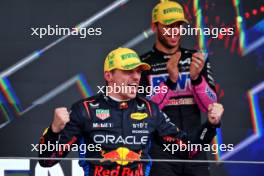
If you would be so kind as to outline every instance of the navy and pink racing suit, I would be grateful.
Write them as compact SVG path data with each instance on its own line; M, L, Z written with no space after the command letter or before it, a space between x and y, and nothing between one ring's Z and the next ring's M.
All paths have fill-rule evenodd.
M171 121L177 125L180 129L191 133L195 128L201 125L201 112L207 112L208 106L217 101L217 97L209 59L206 59L205 64L197 80L190 80L190 66L192 58L192 54L196 52L195 50L184 49L180 47L181 56L178 65L179 76L177 82L173 83L169 78L169 75L167 71L167 62L171 56L160 51L154 46L152 50L142 56L141 55L141 60L151 65L151 70L142 72L141 85L144 86L151 86L153 90L163 90L156 94L152 92L151 100L158 104L160 109L171 118ZM189 174L186 170L190 170L191 174L198 175L208 175L208 165L205 164L201 170L201 164L189 164L167 163L154 163L153 173L158 174L163 172L163 169L167 170L169 175L171 169L172 175L179 174ZM156 142L151 152L153 158L174 159L181 156L179 155L174 156L168 153L161 152L161 146ZM195 159L207 159L206 153L202 152ZM196 165L198 169L193 169ZM203 169L205 171L199 174Z

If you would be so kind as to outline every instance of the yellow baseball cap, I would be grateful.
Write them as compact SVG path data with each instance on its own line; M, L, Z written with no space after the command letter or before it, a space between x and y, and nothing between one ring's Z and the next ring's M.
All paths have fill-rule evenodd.
M141 66L142 70L148 70L152 67L148 64L143 62L142 63L138 55L134 50L127 48L119 48L110 52L107 56L104 63L104 72L113 70L114 69L127 70L131 70Z
M152 13L152 23L154 23L159 22L164 25L169 25L176 22L182 21L186 23L189 23L185 16L183 8L179 3L171 1L165 0L164 0L158 4L153 8Z

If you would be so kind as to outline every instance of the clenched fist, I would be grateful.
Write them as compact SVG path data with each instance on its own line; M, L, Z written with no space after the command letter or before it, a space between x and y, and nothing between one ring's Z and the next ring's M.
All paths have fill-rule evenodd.
M210 104L208 107L208 121L213 125L217 125L219 124L224 111L224 109L222 105L217 103L212 103L214 104Z
M56 108L54 112L54 116L53 121L51 126L52 130L54 133L58 133L62 131L65 127L68 122L70 121L70 117L69 113L65 107L60 107L62 108Z
M205 63L206 55L205 53L197 52L192 55L192 59L190 67L190 76L192 80L196 80L201 72L203 68Z
M169 74L170 80L175 83L177 82L178 78L178 73L179 75L178 68L178 63L181 56L181 52L177 52L176 54L172 55L168 62L167 63L167 70Z

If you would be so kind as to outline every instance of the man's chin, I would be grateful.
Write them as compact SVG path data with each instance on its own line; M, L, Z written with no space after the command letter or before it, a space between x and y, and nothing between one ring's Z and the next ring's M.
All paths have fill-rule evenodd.
M172 40L166 43L171 47L176 47L178 44L179 40Z
M136 95L138 94L134 93L128 93L126 96L129 98L127 99L132 99L136 98Z
M165 41L166 45L170 47L168 48L173 48L177 46L180 40L178 37L174 37L176 38L167 38Z
M167 41L165 42L166 41L162 42L164 47L169 48L167 49L172 49L176 47L177 47L178 43L179 42L173 42Z

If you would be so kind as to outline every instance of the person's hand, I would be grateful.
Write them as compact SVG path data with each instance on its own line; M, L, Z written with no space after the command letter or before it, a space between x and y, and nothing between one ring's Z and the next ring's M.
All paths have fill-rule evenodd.
M192 59L190 67L190 76L192 80L196 80L199 76L199 75L201 72L204 66L206 57L205 59L206 54L205 53L197 52L192 55Z
M60 107L62 108L56 108L54 112L54 116L53 121L51 126L52 130L54 133L58 133L62 131L65 127L68 122L70 121L70 117L69 113L65 107Z
M212 103L214 104L210 104L208 107L208 120L210 123L210 124L214 125L218 125L220 123L222 115L223 115L224 109L222 105L218 103Z
M167 63L167 72L168 70L170 80L175 83L177 82L179 73L178 68L178 63L180 59L181 55L181 52L178 52L173 55L171 57Z

